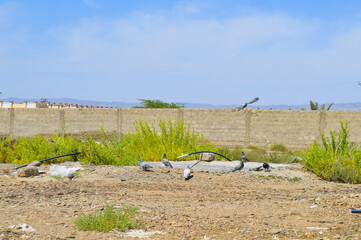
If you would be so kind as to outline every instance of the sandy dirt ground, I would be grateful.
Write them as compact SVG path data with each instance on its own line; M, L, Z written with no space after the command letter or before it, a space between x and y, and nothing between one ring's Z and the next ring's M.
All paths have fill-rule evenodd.
M71 182L66 179L57 180L45 174L38 177L22 178L4 173L0 174L0 239L210 239L361 239L361 214L349 214L347 209L361 207L360 185L356 185L326 182L307 172L299 164L290 164L287 168L274 169L270 172L254 172L246 171L227 173L195 171L192 178L186 182L183 177L183 169L178 168L170 169L155 167L152 171L146 172L137 167L91 166L85 167L75 179ZM109 200L119 205L125 203L140 207L141 219L147 223L140 231L124 233L115 230L110 232L82 231L75 228L73 221L81 214L93 213L102 209ZM28 232L8 226L24 223L33 228L34 232ZM50 165L44 165L39 168L47 171Z

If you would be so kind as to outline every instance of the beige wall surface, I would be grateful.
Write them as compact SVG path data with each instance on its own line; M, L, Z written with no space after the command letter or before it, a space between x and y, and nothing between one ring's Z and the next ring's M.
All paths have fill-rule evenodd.
M170 118L176 120L183 120L185 124L202 133L204 137L220 146L254 146L267 148L275 144L283 144L292 149L304 148L310 145L315 140L320 141L319 132L323 131L328 134L330 130L339 130L341 122L349 121L350 141L361 143L361 111L313 111L305 110L301 111L287 110L257 110L247 109L240 111L233 109L144 109L128 108L120 109L113 108L101 109L72 109L0 109L0 134L18 137L24 136L29 137L38 134L52 134L56 132L61 132L64 128L67 133L80 134L94 134L102 127L107 131L123 135L129 131L134 133L133 122L137 120L155 121L159 119L166 120Z

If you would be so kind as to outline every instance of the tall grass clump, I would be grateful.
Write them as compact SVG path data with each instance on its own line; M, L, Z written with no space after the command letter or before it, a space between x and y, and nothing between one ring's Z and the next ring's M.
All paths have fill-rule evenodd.
M40 160L70 153L81 152L81 154L52 160L46 163L58 163L70 160L79 161L85 164L104 165L137 165L141 157L149 161L160 161L165 152L170 160L174 160L183 153L203 150L216 151L217 149L212 143L204 139L201 134L187 126L181 121L173 121L169 119L168 121L160 120L150 123L139 120L134 122L135 133L128 133L124 135L118 141L118 136L108 132L101 128L98 132L100 139L96 140L89 135L85 140L76 139L72 135L66 134L64 128L62 133L56 133L50 136L46 137L39 135L32 137L22 137L18 139L14 139L10 136L0 138L0 163L10 163L16 165L24 165L36 160Z
M341 121L341 127L338 133L332 129L330 132L330 137L325 137L324 133L320 133L322 143L321 145L314 141L313 145L308 150L304 152L302 157L304 165L307 169L313 172L325 180L349 183L361 183L361 150L360 145L349 142L348 121L345 124Z
M139 159L136 149L133 143L134 142L131 135L124 135L120 141L117 140L117 136L105 131L102 127L98 132L101 137L100 141L96 141L96 140L89 136L88 136L86 140L81 142L80 149L81 154L78 160L86 164L103 165L120 165L118 166L136 165Z
M39 135L32 137L22 137L16 140L10 136L3 138L0 142L0 163L11 163L17 165L21 165L29 163L36 160L40 160L52 157L69 153L77 152L79 148L80 143L70 135L65 135L64 132L61 134L57 133L53 135L48 139L43 137ZM73 157L55 159L51 162L60 162L71 159L76 160L78 156L71 156Z
M125 231L131 229L135 229L139 228L143 225L137 221L136 217L138 214L138 208L132 207L127 205L123 205L123 208L117 209L112 204L107 204L102 212L91 213L86 215L82 215L77 218L74 222L76 228L86 231L95 231L108 232L114 229L117 229L121 231Z
M169 160L174 160L183 153L188 153L203 150L216 151L217 149L212 143L204 139L202 135L189 126L185 126L183 121L173 121L170 119L166 120L159 120L155 122L151 122L150 124L146 121L138 120L133 123L136 133L132 134L128 133L128 138L132 140L139 157L146 159L149 161L160 161L164 153L166 153ZM158 134L157 128L160 130Z

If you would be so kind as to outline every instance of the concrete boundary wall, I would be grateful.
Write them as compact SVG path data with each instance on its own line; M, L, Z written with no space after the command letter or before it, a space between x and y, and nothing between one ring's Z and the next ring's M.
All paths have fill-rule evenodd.
M341 121L349 120L350 141L361 143L361 111L313 111L305 110L301 111L289 110L257 110L247 109L240 111L233 109L141 109L137 108L71 109L12 109L0 109L0 135L22 136L29 137L38 134L53 134L65 129L66 133L79 134L96 134L102 126L105 130L119 135L134 131L133 122L139 119L150 121L161 119L166 120L170 118L176 120L183 120L185 124L202 133L204 137L220 146L242 146L254 146L268 148L274 144L283 144L292 149L300 149L309 146L314 140L320 141L319 133L322 131L328 134L330 130L339 130Z

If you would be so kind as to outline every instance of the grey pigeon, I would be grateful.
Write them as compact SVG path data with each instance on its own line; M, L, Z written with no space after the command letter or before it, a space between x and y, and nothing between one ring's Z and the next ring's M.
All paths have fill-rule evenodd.
M263 167L267 173L268 172L270 171L270 165L269 164L265 162L264 164L263 162Z
M169 161L166 157L166 154L164 154L162 161L165 166L169 168L173 168L173 167Z
M248 162L249 161L245 155L243 151L242 152L241 161L239 165L238 165L232 170L231 171L233 172L242 170L244 167L244 162Z
M241 160L243 160L245 162L249 162L248 158L246 157L243 151L242 150Z
M187 168L185 168L184 172L184 176L185 180L188 180L190 177L191 173L191 169L189 165L188 164Z
M233 170L230 170L233 172L242 170L244 167L244 162L245 161L241 160L240 164L236 166Z
M152 168L152 166L151 166L147 163L143 161L145 160L141 159L140 161L140 165L144 171L148 171L149 168Z
M239 111L247 107L249 103L250 104L251 104L258 101L260 99L257 97L252 100L246 103L242 106L238 107L238 111Z
M68 172L67 177L69 180L69 181L73 181L71 180L75 177L73 173L69 173Z
M252 171L262 171L263 170L262 166L258 166L260 167L253 168Z

